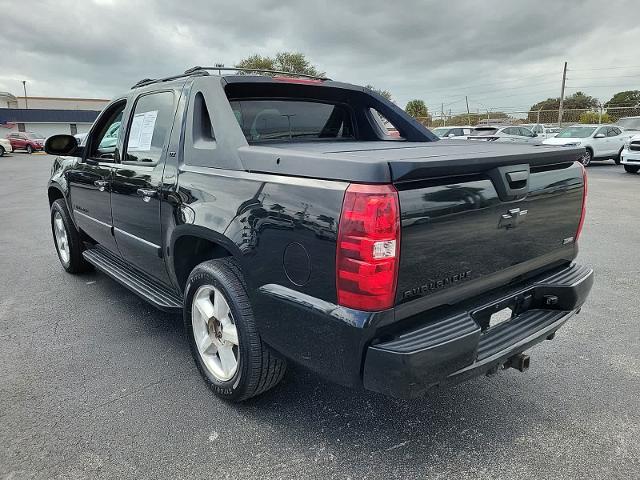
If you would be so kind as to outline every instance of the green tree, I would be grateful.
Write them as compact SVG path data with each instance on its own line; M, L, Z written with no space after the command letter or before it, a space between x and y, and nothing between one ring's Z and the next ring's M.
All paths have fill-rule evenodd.
M419 99L413 99L408 102L405 108L405 112L415 118L423 118L425 119L429 117L429 113L426 105L424 101Z
M565 98L563 106L564 109L586 109L597 108L599 103L598 99L588 95L583 92L579 91ZM530 110L531 113L541 110L559 110L560 98L549 98L533 105Z
M369 84L364 87L382 96L388 100L393 102L391 93L387 90L383 90L375 88L373 85Z
M299 52L278 52L275 57L263 56L255 54L243 59L235 65L235 67L249 69L251 74L252 69L259 70L274 70L296 74L302 74L322 77L326 73L321 71L308 60L305 55Z
M590 111L584 112L580 115L579 120L580 123L588 124L607 123L611 123L612 121L611 117L606 113L604 113L600 116L599 112Z
M640 90L630 90L626 91L622 91L615 94L613 96L609 101L603 105L608 108L619 107L636 107L640 106Z

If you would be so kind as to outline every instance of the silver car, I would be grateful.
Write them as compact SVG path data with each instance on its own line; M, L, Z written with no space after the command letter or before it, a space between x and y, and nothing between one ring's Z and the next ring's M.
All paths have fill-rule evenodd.
M470 135L474 127L470 126L451 126L447 127L441 127L433 128L430 130L440 138L444 139L449 138L464 137Z
M481 126L475 127L470 136L466 137L470 140L495 141L509 143L524 143L538 145L542 143L543 138L539 137L526 127L510 125L506 126L495 125L493 126Z

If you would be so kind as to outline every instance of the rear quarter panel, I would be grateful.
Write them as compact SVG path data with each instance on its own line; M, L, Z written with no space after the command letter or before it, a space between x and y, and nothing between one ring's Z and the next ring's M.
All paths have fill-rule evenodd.
M295 355L291 350L297 349L301 336L317 335L317 325L308 325L308 318L289 318L281 305L258 292L261 286L276 284L335 304L335 242L342 202L347 183L198 167L185 166L180 171L177 193L182 204L166 230L171 245L182 235L198 229L214 232L239 261L243 269L248 291L263 339L277 349ZM283 265L285 253L291 244L296 244L296 251L306 253L294 257L295 263L290 268L304 271L308 257L307 281L294 283Z

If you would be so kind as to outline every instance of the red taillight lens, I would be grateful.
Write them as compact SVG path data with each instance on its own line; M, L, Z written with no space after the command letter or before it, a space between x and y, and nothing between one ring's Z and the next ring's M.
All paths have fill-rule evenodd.
M384 310L392 307L395 299L400 243L400 216L398 194L396 189L391 185L371 185L351 184L347 189L344 197L338 232L336 263L336 279L338 303L343 306L360 310L371 311Z
M583 175L583 195L582 202L581 215L577 231L575 237L575 241L577 242L581 234L583 227L585 219L586 211L586 205L588 189L586 168L581 164Z

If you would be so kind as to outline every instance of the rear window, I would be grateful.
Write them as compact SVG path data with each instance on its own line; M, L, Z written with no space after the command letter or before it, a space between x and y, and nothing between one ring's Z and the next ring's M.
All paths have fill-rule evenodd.
M314 101L294 100L248 99L246 100L234 100L230 103L239 124L248 142L255 143L273 141L288 141L318 139L354 138L353 122L350 110L343 105Z
M490 136L496 134L498 130L497 128L477 128L472 131L472 135L477 136Z

